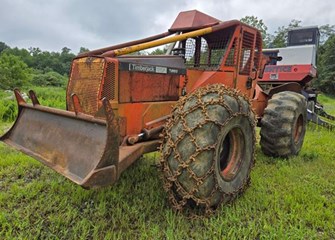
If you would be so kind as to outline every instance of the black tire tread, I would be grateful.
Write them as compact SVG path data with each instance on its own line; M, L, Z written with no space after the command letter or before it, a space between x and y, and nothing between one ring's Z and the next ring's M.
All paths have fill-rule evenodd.
M203 209L207 212L211 211L223 202L226 202L240 195L246 188L250 181L250 169L242 185L233 192L226 192L219 187L217 178L214 172L214 161L215 151L219 136L220 131L230 119L236 116L242 115L247 117L253 130L250 134L255 144L255 115L251 108L250 101L235 90L227 88L223 85L215 84L201 88L183 98L177 103L172 112L172 117L168 120L163 133L164 135L161 147L161 164L163 175L164 187L168 194L169 200L174 209L180 210L191 205L195 205ZM254 146L251 166L254 163Z
M302 114L304 119L303 133L301 141L303 141L306 127L306 117L307 107L305 97L298 93L288 91L284 91L276 94L268 101L268 105L264 111L264 115L261 121L261 129L260 133L261 137L260 143L263 153L269 156L278 157L287 157L298 154L301 148L302 143L296 144L293 141L292 136L293 126L298 114Z

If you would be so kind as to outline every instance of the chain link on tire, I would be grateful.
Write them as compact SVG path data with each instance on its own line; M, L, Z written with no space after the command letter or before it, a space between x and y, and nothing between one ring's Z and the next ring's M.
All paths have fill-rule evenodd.
M250 183L250 172L255 160L255 115L252 109L248 98L242 95L237 91L220 84L216 84L200 88L194 92L180 99L173 109L172 115L168 120L164 128L161 149L161 167L163 175L164 188L167 192L169 201L174 209L178 211L188 212L192 215L210 214L221 204L229 202L241 194Z
M306 130L307 120L307 105L305 97L298 93L288 91L284 91L273 95L273 97L268 101L268 105L264 111L264 115L261 121L261 129L260 133L261 137L260 143L263 153L269 156L278 157L288 157L292 155L297 155L301 149L303 143Z

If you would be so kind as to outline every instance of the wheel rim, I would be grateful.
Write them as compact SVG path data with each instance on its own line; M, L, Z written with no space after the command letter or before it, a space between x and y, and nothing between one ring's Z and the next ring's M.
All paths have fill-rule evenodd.
M227 181L233 180L239 171L243 158L245 147L244 135L240 128L234 127L227 133L222 142L220 148L220 159L219 164L220 174L223 179Z
M294 134L294 141L296 145L299 141L301 137L303 128L303 118L302 114L300 114L296 121L295 125Z

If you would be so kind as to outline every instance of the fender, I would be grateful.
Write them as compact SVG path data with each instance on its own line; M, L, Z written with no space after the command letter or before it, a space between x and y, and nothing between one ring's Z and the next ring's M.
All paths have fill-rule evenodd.
M290 83L286 83L269 89L265 91L262 91L271 98L274 94L285 91L290 91L302 94L302 87L299 83L294 82Z

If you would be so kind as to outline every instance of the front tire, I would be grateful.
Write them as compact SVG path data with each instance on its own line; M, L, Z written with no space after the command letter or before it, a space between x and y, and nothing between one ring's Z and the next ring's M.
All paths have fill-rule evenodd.
M273 97L268 101L268 105L264 111L264 115L261 121L261 129L260 133L261 137L260 143L263 153L268 156L279 157L288 157L292 155L297 155L301 149L303 143L306 130L307 120L307 104L304 96L294 92L285 91L273 95Z
M173 208L180 211L186 209L197 209L202 212L211 212L221 204L233 199L242 193L250 183L250 172L254 162L255 142L255 117L247 98L233 90L218 84L204 87L199 89L180 100L173 109L172 116L167 122L161 147L161 164L163 172L164 187L168 194L170 202Z

